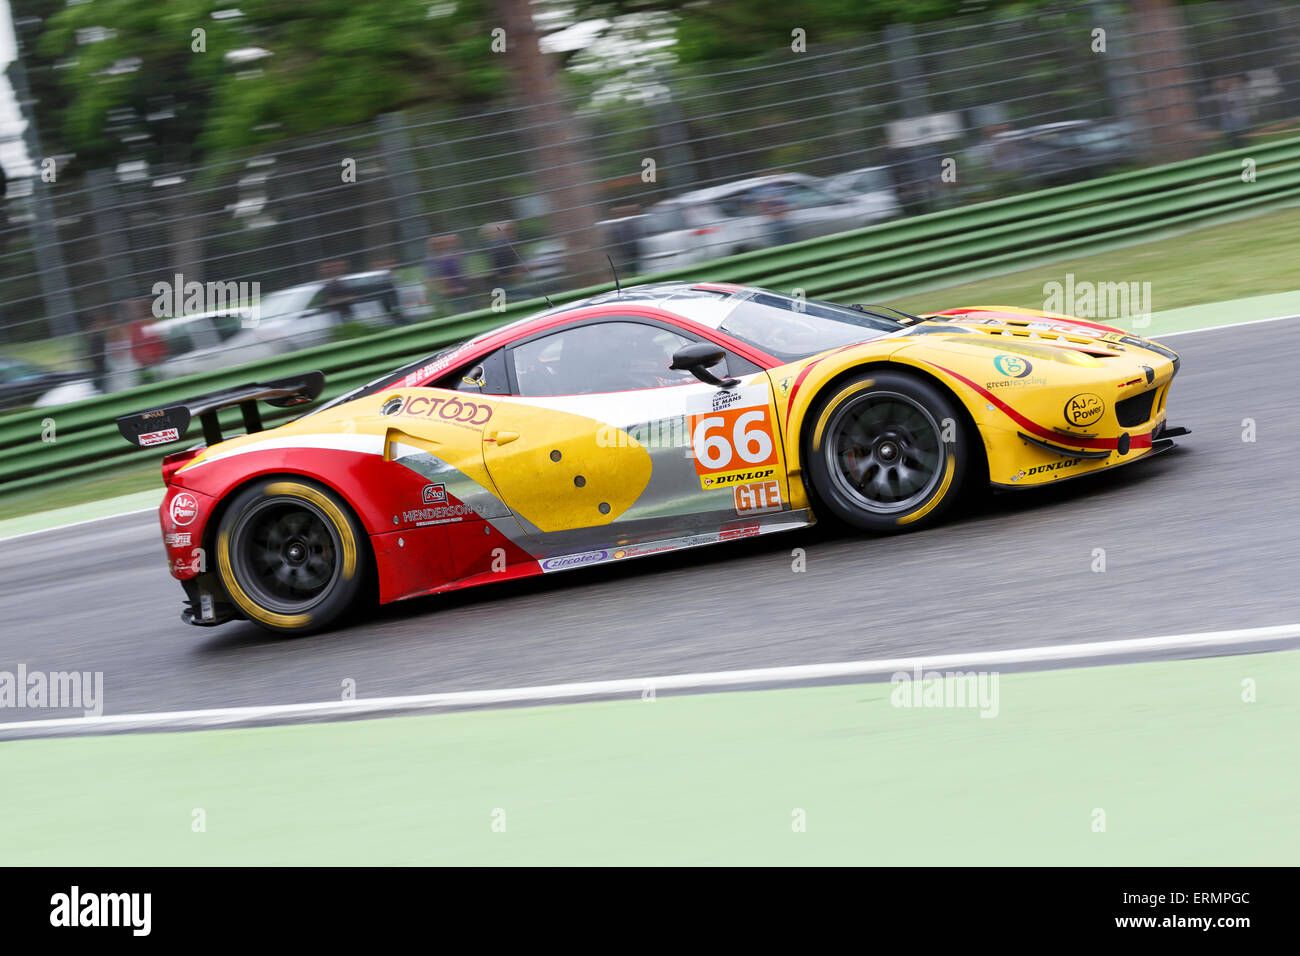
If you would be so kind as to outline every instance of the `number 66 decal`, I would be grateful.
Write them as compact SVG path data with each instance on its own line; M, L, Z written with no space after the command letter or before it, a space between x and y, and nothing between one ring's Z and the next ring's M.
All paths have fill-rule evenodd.
M774 464L778 461L767 407L753 408L733 408L706 415L691 416L692 447L698 474L705 475L735 469L746 469Z

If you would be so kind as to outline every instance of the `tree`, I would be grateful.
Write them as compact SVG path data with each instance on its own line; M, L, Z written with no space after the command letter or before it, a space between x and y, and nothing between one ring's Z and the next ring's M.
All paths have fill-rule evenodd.
M49 17L38 41L42 66L61 62L61 90L45 113L62 114L57 139L84 164L110 163L126 155L162 162L196 163L216 155L276 140L365 121L380 113L431 102L480 103L502 89L502 70L488 53L484 0L469 0L440 7L434 17L426 0L248 0L231 16L229 5L209 0L98 0L94 3L70 5ZM15 0L48 13L50 0Z
M1137 101L1146 125L1151 132L1155 154L1163 160L1177 160L1195 155L1200 147L1196 124L1197 116L1191 74L1188 67L1182 20L1172 0L1135 0L1138 61L1144 64L1140 78L1141 90Z
M803 29L810 44L861 37L865 33L897 22L921 22L964 14L967 5L960 0L742 0L576 0L575 18L604 18L610 21L610 29L617 29L617 17L652 11L671 13L678 21L674 52L681 63L718 62L742 60L790 47L792 29Z
M522 113L535 148L537 176L553 210L552 220L556 232L565 240L567 270L571 280L579 286L596 282L606 271L593 186L595 177L584 157L590 148L582 136L580 127L564 103L565 92L558 81L556 64L542 50L530 0L496 0L504 34L505 50L514 96L527 109Z

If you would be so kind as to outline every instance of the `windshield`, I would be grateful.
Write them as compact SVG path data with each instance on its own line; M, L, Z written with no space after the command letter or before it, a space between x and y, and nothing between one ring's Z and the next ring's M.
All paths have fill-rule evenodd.
M737 295L739 301L719 326L720 330L761 349L783 362L795 361L827 350L868 341L902 329L918 320L913 316L890 309L871 307L861 310L816 300L804 300L766 291Z

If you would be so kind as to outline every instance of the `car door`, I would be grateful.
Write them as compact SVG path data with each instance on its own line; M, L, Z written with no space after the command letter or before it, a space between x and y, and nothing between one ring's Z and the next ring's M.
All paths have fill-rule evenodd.
M513 512L524 534L546 555L575 555L687 536L757 533L756 518L785 511L789 495L773 397L767 373L733 353L713 373L741 379L735 388L719 388L668 368L675 350L696 340L668 323L634 316L619 316L575 324L519 342L506 350L513 394L500 400L483 441L484 461L500 498Z

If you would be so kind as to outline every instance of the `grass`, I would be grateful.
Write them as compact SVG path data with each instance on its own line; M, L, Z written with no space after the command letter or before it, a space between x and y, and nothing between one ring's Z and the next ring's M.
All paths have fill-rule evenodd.
M5 356L34 364L45 368L58 369L71 369L84 367L88 365L79 336L64 336L36 341L4 344L2 349Z
M1300 206L1230 223L1207 227L1173 237L1085 257L1067 259L992 278L900 297L881 303L910 312L930 312L958 306L1001 305L1043 309L1047 298L1043 286L1049 282L1064 283L1067 272L1073 274L1076 282L1151 282L1150 311L1161 311L1212 302L1300 289Z
M75 483L4 494L0 499L0 520L106 499L162 487L162 479L158 464L149 465L114 473L102 477L79 480Z

